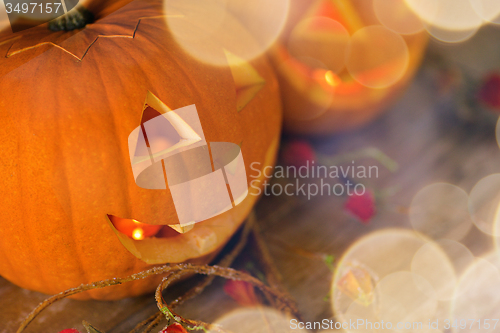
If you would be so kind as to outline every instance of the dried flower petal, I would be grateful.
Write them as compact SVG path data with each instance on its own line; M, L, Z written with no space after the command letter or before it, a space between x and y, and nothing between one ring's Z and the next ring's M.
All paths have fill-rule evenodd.
M259 304L257 297L255 293L254 288L250 283L243 281L231 280L227 280L223 288L225 293L235 300L239 304L243 306L254 306Z
M488 106L496 109L500 109L500 74L496 73L491 73L485 80L479 90L477 97L479 101Z
M306 141L300 140L296 140L290 142L285 145L282 152L282 156L283 160L286 165L298 167L310 165L316 160L316 155L312 146Z
M367 190L362 195L354 194L350 195L345 204L344 209L350 214L365 224L368 224L376 212L375 199L372 191Z
M355 301L365 306L370 305L373 301L374 296L373 293L373 287L372 280L370 274L366 271L360 268L353 268L348 269L346 273L341 277L337 284L339 290Z
M174 323L161 330L159 333L187 333L187 330L180 324L178 323Z

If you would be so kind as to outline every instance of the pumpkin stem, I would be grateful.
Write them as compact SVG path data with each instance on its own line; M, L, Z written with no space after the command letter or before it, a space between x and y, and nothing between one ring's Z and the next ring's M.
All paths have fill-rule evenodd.
M71 31L77 29L83 28L88 24L94 22L94 15L88 10L82 6L78 6L78 7L59 17L49 22L48 28L52 31L60 31L62 30L67 31Z

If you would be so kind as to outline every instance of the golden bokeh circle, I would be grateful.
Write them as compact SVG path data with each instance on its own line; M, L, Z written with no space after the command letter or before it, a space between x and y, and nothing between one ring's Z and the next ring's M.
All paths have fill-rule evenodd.
M408 47L404 39L398 34L381 25L373 25L357 30L351 37L351 41L346 61L346 67L350 75L358 82L366 87L375 88L386 88L394 84L402 78L408 68L409 60L409 52Z

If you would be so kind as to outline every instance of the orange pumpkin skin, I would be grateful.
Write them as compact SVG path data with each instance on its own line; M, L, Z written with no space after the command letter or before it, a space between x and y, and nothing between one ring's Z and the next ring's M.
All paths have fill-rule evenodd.
M365 124L375 118L390 106L404 91L413 77L424 55L428 41L428 35L424 32L408 35L402 35L408 47L409 53L409 62L405 74L394 84L388 88L378 89L367 87L357 82L344 70L342 82L332 90L325 80L325 70L311 68L291 56L286 47L287 39L291 30L302 18L309 8L317 2L313 0L292 0L289 21L281 39L271 52L271 59L278 75L283 103L284 115L284 129L289 132L304 134L326 134L348 130ZM371 6L372 0L345 0L351 2L365 26L379 24ZM328 106L315 102L309 93L314 90L316 96L320 94L329 98ZM314 118L309 115L320 115Z
M0 259L0 275L21 287L51 294L86 283L116 277L121 277L152 267L130 253L120 242L106 220L106 214L135 219L144 223L165 225L177 223L177 217L169 190L149 190L138 187L134 181L128 153L128 135L139 125L146 95L149 90L172 110L195 103L207 142L229 142L240 143L249 178L251 162L259 162L262 167L273 164L278 145L281 122L281 109L277 82L269 65L263 57L250 62L267 83L241 111L237 113L235 85L230 68L210 66L190 57L177 45L165 24L160 0L97 2L96 22L79 31L65 32L50 32L45 24L16 34L0 33L0 117L3 129L0 133L0 146L4 157L0 166L4 195L0 196L1 218ZM250 193L242 203L227 212L196 224L191 231L164 239L169 247L169 262L209 262L237 229L250 211L257 198L250 187ZM154 290L162 277L156 277L76 295L81 299L115 299L142 294Z

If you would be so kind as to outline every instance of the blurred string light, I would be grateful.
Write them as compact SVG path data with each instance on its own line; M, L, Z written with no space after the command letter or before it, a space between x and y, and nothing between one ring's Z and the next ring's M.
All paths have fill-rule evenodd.
M373 8L378 20L387 28L397 33L405 35L417 33L424 30L424 25L419 17L410 9L405 1L401 0L373 0Z
M415 195L410 208L410 218L415 231L388 229L375 232L360 239L350 247L339 261L331 287L332 307L340 321L353 320L367 320L373 322L422 322L425 327L411 327L404 330L415 332L441 332L425 325L431 321L439 320L442 331L445 323L454 333L466 328L470 332L493 332L494 322L487 327L484 320L497 318L500 305L500 253L498 249L482 258L475 258L469 249L459 242L471 228L471 218L479 229L490 235L498 236L500 216L500 173L483 178L475 185L469 196L459 187L444 183L437 183L425 187ZM475 326L464 322L463 318L475 318ZM378 330L364 327L361 332L375 332Z
M427 31L431 36L440 41L448 43L456 43L463 42L469 39L474 36L477 31L479 30L479 26L470 29L462 30L452 30L446 29L425 23L425 27Z
M223 66L227 65L227 60L222 49L225 49L245 60L251 60L265 52L275 42L282 30L287 18L289 6L289 0L254 0L250 1L240 0L170 0L164 2L164 9L166 13L175 14L166 16L166 20L172 34L176 40L187 53L201 61L212 64Z
M411 272L420 278L415 278L413 282L417 285L418 289L422 290L429 298L443 301L452 299L454 289L456 285L457 279L456 273L451 261L443 249L436 244L430 242L425 244L417 251L412 259L411 266Z
M348 322L346 323L354 322L358 323L358 319L364 320L364 325L357 326L355 330L349 330L349 328L346 324L347 328L343 331L350 332L354 331L360 333L367 333L374 332L373 323L380 321L376 313L377 311L374 303L369 305L370 306L365 306L356 302L352 302L348 307L346 311L341 315L337 314L337 317L340 322ZM372 323L372 327L368 326L368 322Z
M290 326L291 324L290 320L293 319L278 311L277 310L265 307L246 307L227 313L217 320L212 324L219 326L224 332L251 333L289 333L291 330ZM292 331L299 333L306 333L306 329L301 329L298 327ZM215 333L220 331L209 330L210 333Z
M396 323L400 321L421 321L427 323L429 319L444 319L449 311L446 310L446 302L439 302L452 298L457 279L454 266L444 250L437 243L414 231L399 229L387 229L372 233L362 238L355 243L344 253L337 266L331 288L331 301L334 312L340 321L366 319L379 322L382 320ZM416 328L407 330L416 332L423 330ZM377 329L363 329L367 332L373 332Z
M408 69L410 54L405 40L400 36L410 36L425 30L436 39L451 43L462 42L472 37L483 24L490 22L500 22L500 1L492 0L366 0L354 6L336 1L326 0L316 0L288 37L287 49L294 58L306 60L303 64L315 69L313 59L321 62L331 74L339 74L336 81L348 79L344 70L358 83L368 88L383 89L392 86L402 78ZM333 82L326 77L321 81ZM327 101L323 96L317 100ZM369 12L372 5L373 13ZM329 91L334 95L334 90Z
M439 329L434 329L427 326L405 328L405 331L422 332L440 332L444 330L458 332L465 329L469 332L493 332L497 323L492 320L498 317L500 306L500 174L492 174L478 181L469 195L457 186L445 183L436 183L425 187L416 194L412 201L409 216L415 231L392 229L376 231L360 239L347 250L338 263L331 286L331 301L333 310L340 321L353 320L367 320L373 322L420 322L439 321ZM473 222L484 233L495 237L496 250L480 258L475 258L469 249L459 242L470 230ZM375 332L379 329L362 327L361 332ZM497 140L499 141L500 125L500 121L497 125Z
M288 40L288 49L291 55L296 58L307 57L322 62L328 70L338 74L344 67L346 54L350 43L350 37L348 32L342 24L335 20L325 17L311 17L303 20L293 29ZM314 68L315 63L309 63L307 60L302 62Z
M469 211L472 217L474 223L482 232L496 237L500 236L500 230L499 226L500 222L500 174L492 174L478 181L473 188L469 196Z
M480 27L486 23L500 23L500 2L495 0L404 0L410 9L421 18L425 25L426 30L435 38L442 41L451 43L464 41L474 35Z
M462 274L472 263L474 261L474 257L471 251L464 245L457 241L448 239L442 239L436 242L446 254L448 257L455 271L458 275Z
M483 332L481 333L497 332L500 324L491 319L498 319L500 304L500 259L498 253L494 252L489 254L482 258L477 258L463 274L458 284L452 306L451 328L452 332L462 332L465 330L470 333ZM473 323L466 319L474 319Z
M347 70L354 79L363 85L372 88L386 88L396 83L405 73L408 67L409 59L409 54L408 47L404 39L398 34L381 25L374 25L359 29L351 37L351 41L349 51L347 55L346 66Z
M473 29L481 25L483 21L475 11L470 0L405 0L407 5L423 20L427 23L444 29L453 30L468 30Z
M496 0L470 0L471 4L475 11L484 21L496 24L500 24L500 2Z
M469 231L472 226L472 222L468 210L468 196L466 192L460 188L454 185L446 183L434 183L423 188L415 195L411 203L409 214L411 224L415 230L435 240L443 238L455 240L461 240Z
M371 0L365 3L359 8L347 2L319 0L312 5L287 38L286 47L290 55L312 69L317 69L316 60L325 66L320 68L330 73L329 77L324 74L317 81L326 83L333 87L338 86L343 81L350 81L354 80L362 86L378 89L390 87L399 81L407 71L409 63L409 51L405 40L401 37L400 33L409 34L424 30L419 17L406 7L403 2L399 1L400 6L389 6L389 14L384 3L377 2L377 7L382 21L386 26L378 24L376 18L364 22L364 12L372 5ZM328 99L323 96L317 98L318 104L327 106ZM334 89L326 89L330 94L334 94ZM333 74L340 74L334 78ZM316 97L311 93L312 99Z
M394 326L399 322L407 323L420 322L427 324L429 318L434 319L438 304L437 300L431 285L422 277L411 272L403 271L399 271L388 275L381 280L377 285L377 294L379 298L378 305L379 318L384 321L393 323ZM413 326L405 330L409 332L423 331L425 327L417 327Z

